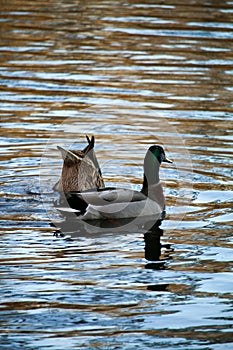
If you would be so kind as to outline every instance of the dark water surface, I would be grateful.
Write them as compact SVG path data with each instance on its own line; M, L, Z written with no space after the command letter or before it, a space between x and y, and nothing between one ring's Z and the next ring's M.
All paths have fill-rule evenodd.
M227 1L132 1L57 1L7 1L1 2L0 32L1 196L1 253L0 348L12 350L61 349L183 349L225 350L233 349L232 312L233 275L232 270L232 212L233 190L232 186L233 72L233 1ZM155 143L163 144L174 164L163 164L161 171L167 202L167 218L153 234L143 234L141 228L145 223L117 229L80 226L71 218L71 226L65 236L53 234L59 227L64 234L64 218L55 208L53 202L58 196L51 190L60 173L61 163L56 144L83 148L86 134L96 134L96 150L106 183L138 189L141 183L143 158L148 146Z

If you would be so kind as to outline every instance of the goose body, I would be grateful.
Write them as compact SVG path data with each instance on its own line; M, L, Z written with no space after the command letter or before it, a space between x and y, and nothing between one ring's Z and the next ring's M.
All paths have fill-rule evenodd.
M157 221L161 218L165 208L165 201L162 186L159 177L159 167L162 162L171 162L165 155L164 149L160 146L154 145L149 148L144 159L144 174L143 185L141 191L137 191L123 188L114 188L114 187L94 189L83 191L72 191L65 193L65 199L72 211L76 213L78 218L85 220L120 219L148 216L153 216ZM60 208L60 210L66 211L66 209Z

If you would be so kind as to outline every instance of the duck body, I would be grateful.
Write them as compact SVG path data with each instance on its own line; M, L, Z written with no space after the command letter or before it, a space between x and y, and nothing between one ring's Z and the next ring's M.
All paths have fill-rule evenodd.
M88 220L117 219L134 218L132 217L148 216L155 215L159 217L163 210L160 204L140 192L128 189L120 188L107 188L94 191L86 191L78 193L72 193L66 194L66 199L69 205L77 215L79 219Z
M91 139L87 136L88 145L82 150L66 150L58 145L58 147L64 161L62 171L61 177L58 182L54 185L53 189L57 191L66 193L72 191L84 191L90 189L97 189L105 187L104 182L98 161L94 151L94 144L95 140L93 135Z
M149 148L146 154L144 162L144 174L143 185L141 191L137 191L128 189L111 187L107 188L82 191L77 192L75 191L64 193L66 202L74 213L76 213L78 218L84 220L96 220L132 218L146 216L154 216L155 221L162 218L165 208L165 201L162 186L159 179L159 168L162 161L167 162L172 162L166 158L163 147L154 145ZM59 210L67 210L61 208Z

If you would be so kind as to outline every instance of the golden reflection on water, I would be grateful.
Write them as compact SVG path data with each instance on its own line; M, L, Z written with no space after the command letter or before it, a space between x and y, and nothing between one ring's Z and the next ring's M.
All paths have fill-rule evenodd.
M232 288L232 115L232 40L233 36L232 13L232 1L199 1L175 3L167 0L160 4L150 1L43 1L4 1L1 5L0 59L1 169L1 258L2 296L1 309L3 340L1 348L65 349L60 339L66 337L72 347L99 348L127 348L127 344L152 348L165 346L169 349L190 349L215 346L225 350L232 340L230 336L231 318L229 306ZM96 135L96 151L107 183L139 188L142 180L142 163L147 148L154 143L162 143L175 164L161 167L161 174L167 200L167 219L162 223L163 235L156 237L149 253L141 231L114 235L101 229L94 234L83 229L70 231L71 239L52 234L65 223L53 205L56 195L52 193L52 187L60 174L61 164L55 145L74 145L81 149L85 142L85 134ZM157 256L156 261L146 260L152 252Z

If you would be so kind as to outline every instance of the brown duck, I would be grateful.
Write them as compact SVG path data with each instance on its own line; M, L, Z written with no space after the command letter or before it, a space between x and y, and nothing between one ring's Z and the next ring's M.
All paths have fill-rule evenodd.
M60 180L53 186L54 190L65 193L74 191L76 192L80 192L92 189L100 189L105 187L104 182L100 168L95 154L94 147L95 139L93 135L90 139L87 135L86 137L89 144L82 150L67 150L57 145L57 147L61 153L63 160L64 161Z

